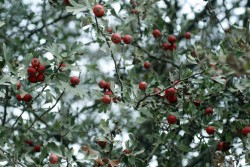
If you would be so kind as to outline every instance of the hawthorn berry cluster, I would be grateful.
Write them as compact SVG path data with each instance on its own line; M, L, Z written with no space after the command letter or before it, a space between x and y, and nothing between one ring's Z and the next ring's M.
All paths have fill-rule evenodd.
M103 89L104 95L102 98L102 102L105 104L110 104L111 102L112 99L114 103L116 103L122 100L118 97L114 97L114 95L110 87L110 82L106 82L105 80L102 80L98 82L98 86L102 89ZM112 98L113 96L113 100Z
M40 64L40 60L37 58L33 58L31 62L31 66L28 67L27 72L28 75L28 79L30 83L43 82L45 80L45 76L44 74L46 70L46 65L44 64Z

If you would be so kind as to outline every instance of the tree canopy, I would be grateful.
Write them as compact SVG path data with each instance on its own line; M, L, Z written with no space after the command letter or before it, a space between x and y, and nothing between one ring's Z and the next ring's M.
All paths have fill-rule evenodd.
M228 166L246 166L250 164L250 33L249 11L250 0L232 1L200 0L196 2L189 1L153 0L48 0L38 1L18 0L1 0L0 5L0 42L1 46L0 61L0 166L15 166L30 167L49 166L77 166L138 167L167 166L171 167Z

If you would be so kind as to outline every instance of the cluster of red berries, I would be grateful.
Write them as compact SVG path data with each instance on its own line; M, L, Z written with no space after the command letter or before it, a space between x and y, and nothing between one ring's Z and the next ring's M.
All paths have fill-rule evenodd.
M22 96L19 94L17 94L16 97L18 101L22 101L29 102L32 100L32 96L30 94L26 94L23 96Z
M41 145L40 144L36 144L34 145L33 141L29 139L28 139L24 141L26 142L25 143L28 145L33 147L33 151L36 152L40 152L41 150Z
M28 80L32 83L41 82L43 82L45 78L44 72L46 71L46 65L44 64L45 65L40 64L40 60L37 58L33 58L31 62L31 66L28 67L27 72L28 76Z
M162 44L162 48L165 50L167 50L171 51L176 50L176 44L175 44L177 39L176 38L174 35L170 35L168 38L168 42L170 43L165 42Z
M133 38L131 35L124 35L124 37L121 37L121 35L117 33L114 33L113 35L112 33L111 40L114 44L118 44L122 42L121 41L122 39L125 44L130 44L132 42Z
M103 89L104 95L102 98L102 102L105 104L110 104L111 102L111 97L114 96L112 91L110 87L110 82L106 82L105 80L102 80L98 82L98 86L102 89ZM113 97L113 102L116 103L121 100L119 97Z

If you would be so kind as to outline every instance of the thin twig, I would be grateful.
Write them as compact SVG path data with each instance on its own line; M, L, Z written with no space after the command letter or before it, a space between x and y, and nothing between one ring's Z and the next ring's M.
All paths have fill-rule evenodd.
M7 109L9 98L8 96L9 90L8 86L6 84L6 90L5 94L6 92L5 97L4 111L4 113L2 122L2 126L4 126L6 121L7 113Z
M98 20L97 22L97 17L95 17L96 27L97 25L97 31L102 33L100 34L104 37L107 44L110 50L111 56L111 57L113 60L115 66L115 70L119 83L119 84L121 88L121 98L124 103L123 92L123 83L120 76L119 71L119 66L118 68L117 63L114 57L113 50L112 52L111 46L108 41L108 39L101 29L99 27Z
M39 119L42 119L42 117L54 108L57 104L63 95L64 93L64 91L63 91L58 98L54 105L47 110L42 114L40 115ZM25 132L27 132L34 124L38 119L35 119L31 124L26 130Z

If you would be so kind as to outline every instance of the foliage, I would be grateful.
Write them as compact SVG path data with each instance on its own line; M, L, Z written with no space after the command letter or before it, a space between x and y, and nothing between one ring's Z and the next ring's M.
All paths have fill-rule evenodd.
M1 44L0 65L0 108L1 116L0 137L0 165L11 166L140 166L144 167L155 161L161 166L205 166L222 164L225 166L241 164L250 165L250 133L245 136L241 129L250 125L250 56L249 25L248 18L242 15L237 18L242 25L232 24L229 28L223 25L224 20L217 17L218 12L226 6L214 0L201 1L203 10L197 13L192 11L196 18L190 20L177 1L165 0L161 1L151 0L110 1L72 0L61 2L54 1L51 5L45 1L34 6L25 2L4 0L0 5L0 40ZM39 59L46 68L44 81L32 83L26 71L34 57ZM131 44L120 43L114 44L110 38L114 32L123 35L130 35L134 38ZM99 2L105 9L105 15L101 17L94 17L93 8ZM58 164L51 164L49 157L52 153L59 157ZM70 80L72 76L80 77L80 84L73 86ZM158 28L162 35L158 38L154 38L151 32ZM215 127L215 133L210 135L205 131L208 126ZM145 91L138 88L141 81L148 83ZM111 104L103 100L104 94L110 96ZM175 35L177 42L168 41L169 35ZM171 123L169 115L174 115L178 122ZM31 94L32 101L23 100L26 94ZM185 39L184 32L191 32L191 39ZM97 85L103 79L107 84L102 88ZM164 49L163 42L176 47ZM34 150L34 145L41 145L41 151ZM148 69L142 65L147 61L151 63ZM230 10L226 10L226 19L230 19ZM240 3L235 2L233 8L242 7ZM173 94L168 94L169 88L174 88ZM22 88L16 89L19 81ZM222 148L218 147L219 142L223 142ZM205 110L212 106L210 113ZM108 32L108 28L112 28L112 33ZM18 101L17 95L23 99Z

